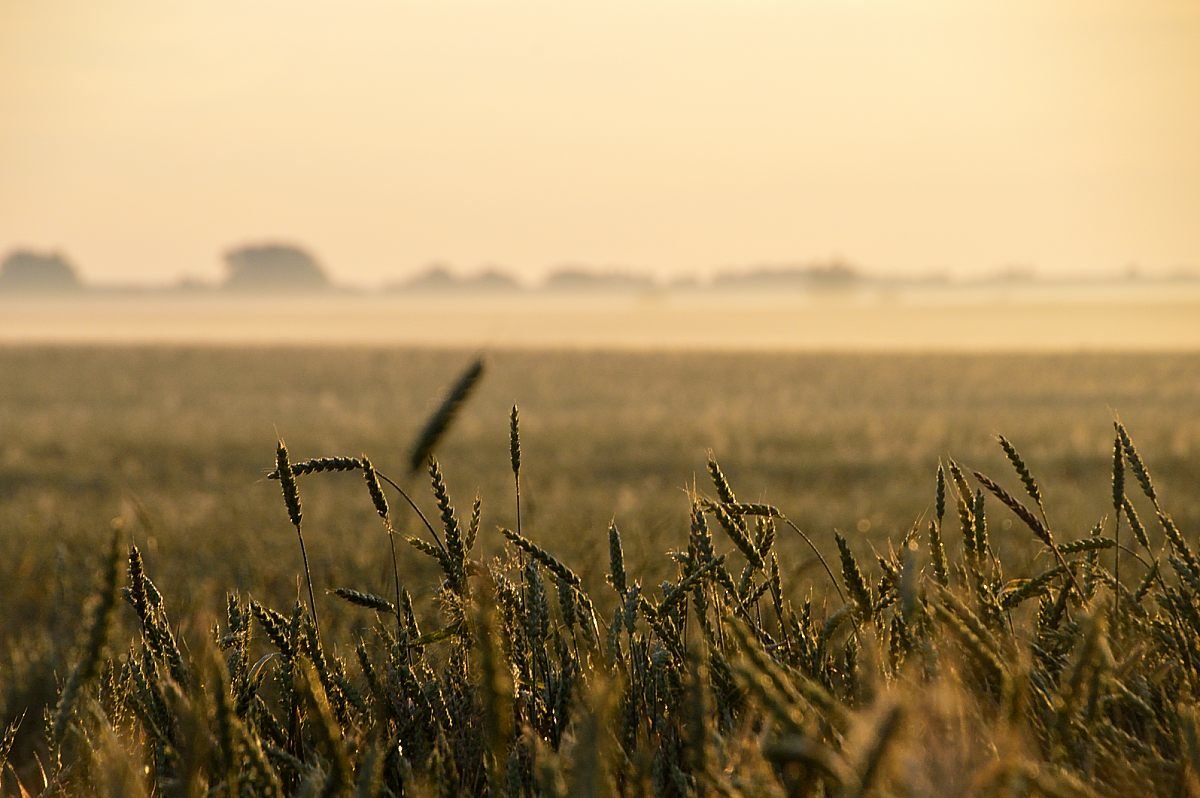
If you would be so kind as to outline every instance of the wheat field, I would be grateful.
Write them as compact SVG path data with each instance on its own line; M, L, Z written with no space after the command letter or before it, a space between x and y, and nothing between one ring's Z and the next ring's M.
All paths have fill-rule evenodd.
M1197 563L1200 359L1190 354L982 355L492 352L450 405L442 401L477 352L378 348L12 347L0 351L0 578L7 587L0 633L3 789L34 794L947 795L1189 794L1200 788L1200 747L1193 685L1200 671L1200 568Z

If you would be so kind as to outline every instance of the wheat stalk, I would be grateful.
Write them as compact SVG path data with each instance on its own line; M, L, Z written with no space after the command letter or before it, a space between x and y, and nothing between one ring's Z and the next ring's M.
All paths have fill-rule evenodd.
M478 357L462 373L448 391L440 405L430 417L418 435L409 453L409 461L410 473L415 473L427 462L435 447L444 436L465 401L473 391L484 372L484 361Z

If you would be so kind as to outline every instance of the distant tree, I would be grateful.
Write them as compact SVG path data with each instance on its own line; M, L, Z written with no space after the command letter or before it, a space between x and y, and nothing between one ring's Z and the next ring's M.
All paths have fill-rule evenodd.
M439 293L446 292L481 293L499 293L519 290L520 286L513 277L497 269L488 269L477 275L459 277L454 275L446 264L434 263L424 271L409 279L387 285L388 290L402 292Z
M48 293L78 291L82 287L74 268L66 258L59 253L40 253L29 250L19 249L9 254L0 265L0 290L11 291Z
M725 272L717 275L713 282L714 287L741 290L834 289L852 286L862 279L858 269L839 258L830 261L801 265L759 266L744 272Z
M457 286L457 281L447 265L439 263L433 263L425 270L409 279L389 285L389 290L425 292L439 292L452 290Z
M283 244L264 244L239 247L229 251L224 255L228 273L224 286L228 290L284 292L321 290L329 287L329 281L322 267L310 253L296 246Z
M669 291L690 292L700 290L702 286L700 279L695 275L681 275L673 278L667 283L666 287Z
M471 289L480 292L506 292L520 290L521 286L512 276L498 269L487 269L477 275L467 278L466 282Z
M1193 282L1200 281L1200 268L1184 265L1179 265L1172 268L1168 273L1166 279L1170 281L1183 282Z
M1034 282L1037 278L1036 270L1032 266L1024 264L1007 264L997 269L985 278L989 282L1014 284Z
M197 294L210 292L214 290L215 286L211 283L195 276L183 276L172 286L168 290L180 293Z
M615 271L592 271L585 267L568 266L558 269L547 277L544 284L545 290L559 292L634 293L650 291L655 287L653 279L649 276L632 274Z

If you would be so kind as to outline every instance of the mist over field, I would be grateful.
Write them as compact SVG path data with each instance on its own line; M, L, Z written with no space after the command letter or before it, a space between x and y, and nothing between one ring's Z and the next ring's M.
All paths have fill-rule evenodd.
M361 296L200 298L178 297L116 297L97 300L50 298L0 299L0 344L38 343L217 344L224 345L306 344L474 347L484 351L494 348L585 348L717 350L1096 351L1152 350L1193 351L1200 346L1200 288L1188 286L1082 292L1028 289L998 294L991 290L952 293L923 290L830 297L791 294L711 295L582 295L485 298L466 296Z

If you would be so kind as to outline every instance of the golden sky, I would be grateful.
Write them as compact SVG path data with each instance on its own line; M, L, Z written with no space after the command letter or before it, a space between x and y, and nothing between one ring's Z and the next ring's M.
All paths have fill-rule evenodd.
M1157 272L1200 263L1200 4L1191 0L943 0L548 0L438 0L434 2L184 0L0 0L0 253L16 245L64 249L89 279L165 282L186 274L212 279L221 272L220 252L234 243L279 239L304 242L344 281L370 283L407 274L438 258L470 270L490 261L531 276L567 260L644 269L663 274L841 254L875 272L944 269L966 274L1022 263L1046 272L1114 272L1133 262Z

